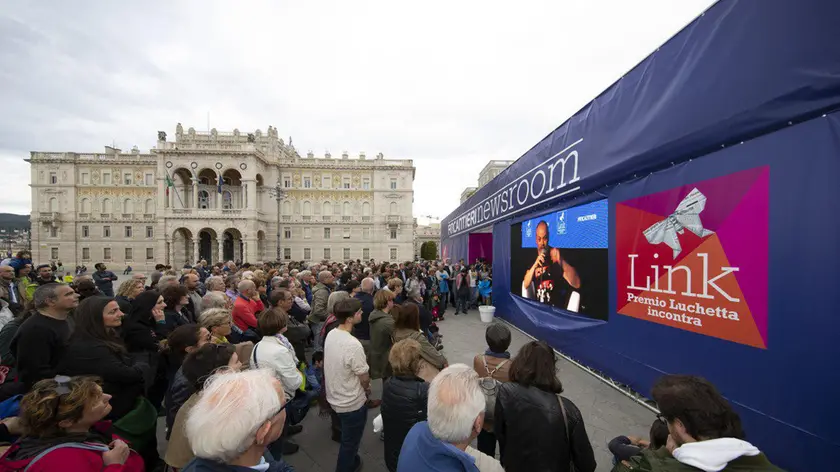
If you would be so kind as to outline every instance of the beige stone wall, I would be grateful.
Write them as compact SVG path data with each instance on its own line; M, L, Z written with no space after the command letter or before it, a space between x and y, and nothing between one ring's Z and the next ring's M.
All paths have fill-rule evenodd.
M68 267L106 262L115 270L131 265L135 270L150 270L156 262L182 266L204 256L212 262L232 258L254 262L276 258L277 203L272 192L278 181L285 195L281 203L280 230L282 256L295 260L321 260L328 248L332 260L371 258L379 260L410 260L414 257L413 204L414 165L410 160L366 159L364 155L316 158L310 154L304 158L277 136L277 131L270 127L268 133L231 133L183 131L179 125L174 142L160 139L151 154L123 153L109 148L102 154L31 152L32 186L32 243L34 260L41 262L58 259ZM223 193L218 193L218 175L224 178ZM324 238L324 229L329 228L330 239Z

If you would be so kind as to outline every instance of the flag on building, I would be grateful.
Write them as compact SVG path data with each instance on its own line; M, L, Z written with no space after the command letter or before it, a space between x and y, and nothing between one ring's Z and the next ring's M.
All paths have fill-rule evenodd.
M165 178L166 191L165 192L167 197L170 193L170 188L174 188L174 184L167 171Z
M220 195L222 193L223 179L221 174L218 174L218 178L217 191Z

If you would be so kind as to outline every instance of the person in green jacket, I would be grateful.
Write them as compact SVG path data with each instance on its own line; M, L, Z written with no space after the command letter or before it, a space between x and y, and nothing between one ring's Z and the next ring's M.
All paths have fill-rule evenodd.
M692 472L696 471L759 472L775 472L783 470L772 464L766 456L752 444L743 440L745 436L739 416L711 383L700 377L684 375L666 375L659 379L653 388L652 395L661 411L659 418L668 425L669 434L666 446L656 449L646 449L629 460L620 462L615 465L612 472Z
M390 313L394 305L395 294L388 290L379 290L374 297L374 311L369 315L370 335L370 354L369 363L371 379L383 379L392 375L388 358L392 343L392 338L394 330L394 320Z
M32 301L33 295L39 284L34 281L29 277L32 270L32 264L23 264L16 272L16 284L20 287L20 291L25 298L27 302Z

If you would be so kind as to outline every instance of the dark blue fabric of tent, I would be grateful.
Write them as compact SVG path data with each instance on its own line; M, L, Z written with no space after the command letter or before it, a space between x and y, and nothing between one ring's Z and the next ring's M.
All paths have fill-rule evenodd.
M522 219L505 220L494 226L493 296L496 314L574 358L648 395L657 377L670 372L700 375L712 381L737 409L745 425L747 439L766 452L774 462L788 470L832 470L840 451L840 435L835 426L840 419L835 399L840 398L840 382L834 371L840 352L836 314L840 301L835 272L840 256L840 221L827 215L840 215L840 189L835 182L840 170L840 113L815 119L621 185L609 193L612 226L617 202L761 166L770 166L770 201L768 299L768 349L760 349L617 314L616 252L610 249L610 315L608 323L566 313L510 294L510 226ZM609 246L614 247L614 233Z
M840 172L840 113L832 113L840 103L840 2L767 0L762 2L725 0L718 3L534 147L442 222L442 255L456 260L467 257L469 231L493 224L494 250L494 301L498 315L575 358L646 394L659 376L666 373L697 374L712 380L733 404L743 419L748 439L768 454L773 462L788 470L833 470L840 450L840 434L834 426L840 419L834 400L840 397L840 384L833 370L840 354L835 313L840 302L834 270L840 260L840 194L836 180ZM610 235L609 322L594 320L543 306L510 294L510 225L540 214L608 197L612 232L615 203L759 166L769 166L769 225L767 349L760 349L617 314L615 235Z

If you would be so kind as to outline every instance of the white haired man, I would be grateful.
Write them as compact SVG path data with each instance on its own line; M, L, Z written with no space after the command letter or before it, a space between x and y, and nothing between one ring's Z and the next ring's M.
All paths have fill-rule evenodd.
M181 472L214 472L256 470L275 472L294 472L293 468L282 460L266 461L265 455L268 445L278 440L282 433L285 422L285 395L282 386L270 370L251 370L242 372L227 372L214 375L208 381L199 399L191 411L186 423L186 434L195 457Z
M454 364L444 369L434 378L429 388L427 421L416 423L410 430L403 443L398 461L397 472L414 472L427 471L450 472L503 472L502 467L497 460L468 446L477 437L483 426L486 400L479 384L479 377L473 368L463 364Z

